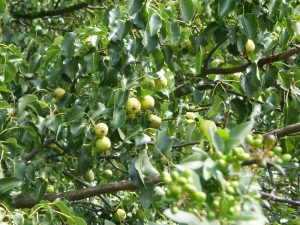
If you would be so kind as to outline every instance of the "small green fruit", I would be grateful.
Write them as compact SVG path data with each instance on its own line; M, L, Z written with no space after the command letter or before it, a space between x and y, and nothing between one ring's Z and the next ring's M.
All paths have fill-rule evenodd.
M176 171L172 171L171 174L172 179L176 181L177 181L180 176L178 172Z
M143 88L151 90L155 88L155 82L154 80L147 77L144 77L142 81L141 80L141 85Z
M167 87L168 82L167 78L163 75L161 76L157 79L155 81L156 85L164 87Z
M65 92L65 90L61 88L56 88L54 91L54 95L56 99L60 99L64 96Z
M161 175L162 179L162 181L166 184L171 184L172 182L173 181L171 176L168 172L164 171L163 171Z
M263 142L262 139L254 139L253 144L253 146L258 148L261 147Z
M96 148L101 152L106 152L111 146L111 142L109 138L107 137L103 137L96 140Z
M215 212L211 211L209 211L207 215L207 218L210 220L214 219L216 216Z
M285 154L281 156L281 159L284 160L282 161L286 163L287 162L291 161L292 157L290 154Z
M139 112L141 108L141 104L139 100L133 97L131 98L129 98L126 103L125 106L125 108L128 114L132 113L134 114Z
M194 198L199 201L205 201L207 197L205 193L201 191L197 191L194 195Z
M284 161L280 158L275 158L274 161L276 164L282 164L283 162Z
M217 160L217 164L220 169L226 169L227 168L227 164L226 160L222 159L218 159L220 160Z
M195 120L196 116L193 112L186 112L185 117L187 120Z
M111 178L113 174L112 170L108 169L105 169L103 172L103 176L107 179Z
M53 185L47 185L46 189L46 193L54 193L55 191L55 189Z
M93 182L93 181L95 177L94 172L90 169L91 170L87 170L85 174L83 176L84 180L89 183Z
M190 40L186 40L184 43L186 48L190 54L195 54L196 52L196 51L192 44Z
M119 209L115 212L114 217L114 219L119 222L124 222L127 216L125 211L123 209Z
M279 146L275 146L277 147L274 147L272 151L277 155L280 155L282 152L282 148Z
M161 118L155 115L151 114L149 117L150 123L150 127L158 129L159 128L160 128L162 120L161 119Z
M239 81L241 76L242 76L243 73L239 72L235 73L232 74L232 79L236 81Z
M155 102L154 98L152 96L148 95L144 96L141 102L141 106L143 110L144 109L145 110L154 108Z
M176 214L178 211L179 210L177 206L174 206L171 208L171 212L174 214Z
M108 126L104 123L100 123L96 125L95 128L95 132L98 138L99 136L100 138L106 136L108 132Z
M246 139L245 139L247 144L251 146L253 145L254 140L252 135L250 134L249 133L246 137Z
M248 39L245 45L245 53L248 54L252 53L255 49L255 45L253 41L250 39Z
M137 218L143 221L145 217L145 215L144 210L140 209L138 210L137 210L136 214L135 214Z
M182 193L182 189L181 186L172 186L170 189L171 197L178 199L180 198Z

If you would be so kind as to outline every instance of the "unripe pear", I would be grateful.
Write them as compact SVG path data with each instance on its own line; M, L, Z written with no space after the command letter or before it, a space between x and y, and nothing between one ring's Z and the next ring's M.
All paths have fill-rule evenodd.
M242 76L243 73L239 72L234 73L232 75L232 79L236 81L239 81L241 76Z
M115 212L114 216L115 220L119 222L124 222L126 218L126 213L123 209L119 209Z
M156 85L164 87L167 87L168 82L167 78L163 75L161 76L157 79L155 81Z
M96 140L96 148L101 152L106 152L111 146L111 142L109 138L107 137L103 137Z
M95 128L95 132L98 138L99 136L100 138L106 136L108 132L108 126L104 123L100 123L96 125Z
M185 117L187 120L195 120L196 116L193 112L186 112Z
M161 118L155 115L151 114L149 117L150 122L150 126L153 128L154 128L158 129L160 126L162 121Z
M112 170L108 169L105 169L103 172L103 176L108 179L108 178L112 177L113 173Z
M150 89L150 90L155 88L155 82L154 80L147 77L144 77L142 81L141 82L141 86L146 89Z
M187 49L190 54L195 54L196 52L196 51L190 40L186 40L184 43Z
M55 98L60 99L64 96L65 92L65 90L61 88L56 88L53 93L54 93Z
M148 109L152 109L154 107L155 103L155 101L153 97L149 95L145 95L147 96L144 96L141 102L141 105L142 109L146 110Z
M55 189L53 185L47 185L46 189L46 193L54 193L55 191Z
M255 45L253 41L250 39L248 39L245 46L245 53L248 54L252 53L255 49Z
M87 170L85 174L83 176L84 180L89 183L93 182L93 181L95 177L94 172L90 169L88 170Z
M126 103L125 106L125 108L128 114L132 113L136 114L135 113L139 112L141 108L141 104L139 100L133 97L131 98L129 98Z

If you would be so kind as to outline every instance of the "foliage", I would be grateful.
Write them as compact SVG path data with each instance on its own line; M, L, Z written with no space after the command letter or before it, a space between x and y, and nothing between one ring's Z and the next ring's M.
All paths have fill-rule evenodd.
M25 0L0 0L0 174L0 224L146 224L150 225L161 224L299 224L299 143L300 77L300 6L297 0L258 0L152 1L132 0L128 1L66 0L47 1Z

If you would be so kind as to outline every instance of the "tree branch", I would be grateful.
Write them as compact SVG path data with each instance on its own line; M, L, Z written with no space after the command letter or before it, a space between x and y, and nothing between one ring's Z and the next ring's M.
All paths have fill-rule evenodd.
M113 193L120 191L136 191L139 189L132 183L134 182L129 181L125 180L127 181L121 181L116 183L101 185L73 191L62 192L53 194L49 194L45 195L43 200L47 200L51 202L58 198L65 198L71 201L77 200L84 199L102 194ZM16 199L15 203L15 207L18 208L30 208L39 203L30 197L20 197ZM157 184L161 182L161 180L160 176L157 176L145 179L145 183L148 184Z
M273 201L283 203L289 204L295 206L300 206L300 202L298 201L282 198L274 195L262 192L261 191L261 195L262 199L270 200Z
M264 65L272 63L289 57L300 53L300 47L293 45L295 47L286 51L280 53L275 55L273 55L259 59L257 63L258 67L261 69ZM248 63L235 67L223 68L208 68L205 70L200 74L197 76L202 77L211 74L230 74L238 72L244 72L251 63L252 62L248 62ZM181 85L175 89L174 93L176 97L179 97L190 94L192 91L188 84L183 84ZM205 64L208 62L204 62Z
M257 63L258 67L261 68L265 65L268 64L281 60L300 53L300 48L298 47L294 47L296 48L293 48L275 55L273 55L259 59ZM250 62L248 63L237 67L225 68L211 68L207 69L205 74L207 75L210 74L229 74L237 72L244 72L251 63Z
M273 134L278 137L283 137L287 135L295 133L300 132L300 123L295 124L291 125L290 125L283 128L277 129L272 131L265 134L264 133L264 137L266 135Z
M88 7L88 3L77 3L79 4L74 4L74 5L63 8L53 10L37 12L38 13L26 14L20 14L16 12L12 13L12 17L16 19L28 19L30 20L38 18L51 17L58 16L74 12L75 11L83 9Z

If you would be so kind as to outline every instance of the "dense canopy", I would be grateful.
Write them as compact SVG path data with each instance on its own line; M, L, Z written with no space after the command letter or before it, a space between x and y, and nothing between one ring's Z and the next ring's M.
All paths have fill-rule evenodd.
M169 224L208 225L227 225L300 224L300 144L300 3L296 0L145 0L114 1L100 0L0 0L0 224L97 224L112 225L117 224L152 225Z

